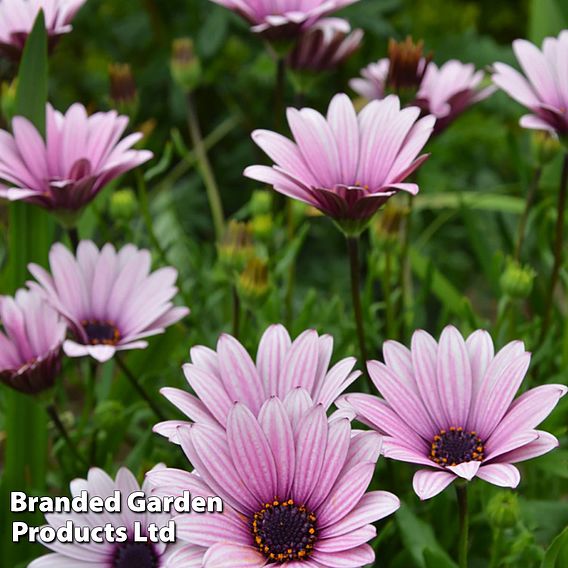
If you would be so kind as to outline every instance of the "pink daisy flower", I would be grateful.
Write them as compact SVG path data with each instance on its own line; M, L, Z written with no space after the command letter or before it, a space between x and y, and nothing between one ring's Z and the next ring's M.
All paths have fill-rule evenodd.
M557 38L545 38L541 50L532 43L520 39L513 42L513 49L522 69L524 76L509 65L502 63L494 63L493 82L515 100L529 109L531 113L522 117L520 123L523 128L544 130L562 135L568 134L568 82L566 69L568 65L568 30L563 30Z
M175 517L178 538L188 544L169 559L168 568L249 566L260 567L277 563L291 568L332 566L359 567L372 563L375 557L374 550L366 543L377 535L372 523L396 511L400 504L396 495L381 491L367 492L380 451L381 439L375 432L352 433L350 419L342 418L328 421L323 405L315 405L301 412L299 406L288 406L276 396L263 403L257 418L245 404L236 403L228 414L226 431L210 424L200 423L178 429L183 450L196 469L193 473L172 469L151 472L148 476L157 494L180 494L185 490L204 497L218 494L224 501L224 513L206 516L189 514Z
M345 358L329 369L333 348L333 338L328 335L319 336L315 330L306 330L293 341L283 325L273 325L266 330L261 339L255 362L241 344L232 336L225 334L220 337L215 351L203 346L193 347L190 352L191 362L183 366L183 371L191 389L197 396L176 388L162 388L161 393L193 422L202 422L215 427L226 427L229 414L235 402L242 402L257 416L265 401L274 396L281 398L287 406L299 405L303 408L315 403L321 404L326 411L341 393L361 375L360 371L353 371L356 362L356 358ZM155 426L154 431L178 443L178 427L189 423L177 421L166 421Z
M71 521L75 527L83 527L89 531L107 524L115 528L124 527L128 534L128 540L124 542L94 542L65 544L55 541L51 543L45 542L43 545L54 552L37 559L30 563L28 568L76 568L80 567L121 568L140 567L165 568L169 557L180 547L176 544L134 542L134 523L140 523L142 535L148 536L148 527L155 524L158 528L165 527L171 519L170 513L134 513L127 506L126 499L131 493L142 491L149 496L150 488L147 482L140 486L133 474L127 468L121 468L114 480L101 469L93 468L89 470L88 479L76 479L70 483L71 497L80 496L82 491L86 491L90 497L98 496L104 499L113 496L115 491L121 491L122 502L120 513L54 513L46 514L47 525L56 530ZM158 470L164 466L157 466L153 471Z
M61 368L61 347L65 338L66 326L55 310L45 303L41 295L36 292L21 289L17 292L15 298L6 296L0 297L0 320L5 332L0 331L0 380L16 390L30 394L35 394L52 387Z
M23 50L27 37L31 32L40 10L44 12L46 28L51 48L61 35L68 33L72 30L71 23L75 15L87 0L0 0L0 52L17 59Z
M411 350L391 340L383 345L386 364L376 361L368 362L369 375L385 399L363 394L347 394L339 405L348 404L362 421L385 435L383 450L385 457L427 466L415 474L413 486L420 499L427 499L436 495L457 479L471 480L476 476L495 485L515 488L521 480L519 470L512 464L542 455L558 446L558 440L551 434L535 429L550 413L568 389L563 385L550 384L531 389L514 400L529 367L530 356L520 341L512 342L495 354L492 339L486 331L476 331L465 341L456 328L449 326L443 332L438 343L425 331L414 332Z
M289 67L297 71L307 71L318 72L333 69L340 66L345 61L360 47L364 34L362 30L358 29L351 31L351 27L348 21L338 18L324 18L300 36L293 50L289 55L287 60Z
M358 1L359 0L212 0L215 2L237 13L251 24L253 32L259 33L270 39L281 39L294 38L325 16L342 8Z
M0 178L6 185L0 184L0 197L12 200L23 200L55 212L64 223L72 225L80 212L111 180L151 159L152 152L131 148L143 137L139 132L120 140L128 124L127 116L120 116L114 111L88 116L85 107L74 103L64 115L47 105L47 138L45 142L34 126L24 117L15 117L12 123L13 135L0 130Z
M434 132L438 133L446 128L460 115L472 105L487 98L495 91L495 87L480 88L484 78L484 71L476 71L472 64L465 64L456 60L450 60L440 67L423 57L420 62L421 70L419 74L421 78L414 101L410 104L420 107L425 114L435 116L437 120ZM352 89L367 100L383 99L388 91L389 69L390 65L389 60L385 58L369 65L361 71L361 77L353 79L349 83Z
M380 206L401 190L415 195L419 189L416 184L403 181L427 159L427 155L418 156L433 131L435 119L430 116L420 119L421 109L414 107L401 109L398 97L390 96L381 101L372 101L358 115L346 94L338 94L332 99L326 118L313 109L288 109L288 121L294 138L294 142L277 133L264 130L253 131L253 139L275 163L273 167L258 165L248 167L243 174L249 178L272 185L276 191L313 206L332 218L348 234L357 234L362 230Z
M92 241L80 241L76 257L59 242L52 247L49 257L51 274L36 264L30 264L28 268L37 281L28 284L36 290L67 320L76 340L66 340L63 346L65 354L71 357L91 356L100 362L105 362L114 356L117 351L147 348L146 338L164 332L166 328L188 315L189 311L186 307L175 307L172 302L177 292L175 285L177 271L169 266L151 273L151 256L148 250L140 250L130 244L117 251L112 244L106 244L100 251Z

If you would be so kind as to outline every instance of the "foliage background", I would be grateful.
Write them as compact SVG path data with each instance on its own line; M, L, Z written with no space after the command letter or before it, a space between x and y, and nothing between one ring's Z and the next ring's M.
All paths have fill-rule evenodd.
M109 107L108 64L121 61L132 65L139 91L140 109L135 124L149 132L145 144L157 154L147 174L148 210L138 197L132 216L118 214L112 192L128 187L140 192L140 177L133 173L105 191L88 210L80 225L80 237L118 244L131 242L152 248L156 265L170 263L180 270L181 295L193 311L186 323L153 340L149 349L129 356L129 363L150 391L165 385L185 387L180 365L187 360L190 345L214 345L219 333L231 330L231 288L219 266L206 196L200 178L190 162L184 98L170 77L169 62L172 39L188 35L194 37L205 75L195 98L204 132L222 134L210 152L227 214L244 220L250 216L250 197L256 186L241 176L244 167L264 159L249 138L251 129L274 126L274 64L259 41L238 17L206 0L133 1L89 0L74 22L74 32L64 38L50 61L50 100L61 110L78 100L93 110ZM416 200L411 239L414 276L412 312L404 314L407 331L420 326L437 335L447 323L455 323L465 333L477 326L489 328L499 344L521 337L535 353L531 382L567 382L568 344L565 296L561 300L554 333L544 345L539 345L539 320L552 261L551 248L559 160L547 166L536 203L531 212L524 258L538 273L528 302L513 302L504 295L500 278L513 247L516 228L534 163L531 136L517 126L521 108L500 93L471 110L429 146L432 157L420 173L421 194ZM519 36L537 41L568 26L568 5L560 0L478 0L363 0L343 12L353 25L366 31L363 47L341 70L323 77L305 96L305 104L323 111L334 93L348 89L347 83L364 65L385 55L388 38L421 37L438 63L454 57L484 67L496 61L514 62L510 43ZM335 336L337 359L357 352L343 239L324 217L306 218L303 210L296 211L302 228L290 246L279 218L275 218L271 235L258 241L258 252L270 260L273 289L267 301L248 312L240 338L253 350L267 324L286 319L283 285L290 261L297 252L297 277L293 305L295 317L288 323L294 335L310 326ZM110 362L94 375L88 363L68 363L56 394L68 425L93 462L113 473L124 463L140 474L160 461L183 467L184 462L176 449L150 432L153 417ZM520 510L508 528L499 528L486 503L504 493L481 482L475 483L472 501L472 567L539 567L546 548L568 523L568 450L562 450L522 466L523 480L518 492ZM387 568L451 567L457 532L454 495L451 491L422 504L410 490L412 467L380 461L375 484L398 493L406 505L379 529L377 564ZM365 290L366 317L373 358L380 357L380 343L388 336L384 325L383 250L373 228L364 245L369 261ZM51 493L65 493L70 479L84 473L59 441L54 443L46 486ZM568 405L566 399L545 426L567 443ZM7 266L8 227L5 203L1 204L0 259ZM14 554L24 563L42 550L23 546ZM6 406L5 390L0 390L0 445ZM163 253L157 251L144 219L147 212ZM95 400L86 400L83 393L89 380L95 384ZM491 542L501 543L491 561ZM288 85L287 100L293 102L292 87ZM173 418L175 414L164 401L163 408ZM400 253L399 243L391 243L395 255ZM2 292L10 291L4 279Z

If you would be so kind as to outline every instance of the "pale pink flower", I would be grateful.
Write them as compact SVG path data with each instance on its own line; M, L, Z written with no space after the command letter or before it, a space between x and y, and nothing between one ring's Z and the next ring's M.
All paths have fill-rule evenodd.
M339 66L346 60L360 47L364 34L362 30L358 29L352 31L348 21L337 18L324 18L300 36L293 50L289 55L287 60L289 67L297 71L308 71L317 72L334 69Z
M416 194L420 190L416 184L403 181L427 159L427 155L419 155L432 132L436 118L430 116L420 119L421 110L415 106L401 110L398 97L390 96L380 101L372 101L358 115L346 94L338 94L332 99L326 118L313 109L288 109L288 120L295 142L277 133L265 130L257 130L252 134L253 139L276 164L272 167L260 165L248 167L244 173L247 177L272 185L276 191L315 207L335 220L346 233L359 233L379 208L391 197L401 191Z
M385 457L426 466L415 474L413 485L421 500L433 497L457 479L472 480L475 476L495 485L514 488L520 483L520 472L513 464L545 454L559 445L554 435L535 429L550 413L568 389L565 385L552 384L536 387L515 398L527 372L531 358L521 341L511 342L495 354L492 339L486 331L478 330L464 340L458 330L450 326L443 331L438 343L425 331L414 332L411 350L391 340L384 344L385 364L377 361L368 361L368 372L384 399L364 394L347 394L338 404L354 409L359 419L385 435L383 448Z
M43 140L36 128L24 117L13 118L13 135L0 130L0 180L4 181L5 185L0 184L0 196L10 200L23 200L57 213L61 219L72 224L80 212L111 180L151 159L153 153L143 150L136 150L132 147L142 138L142 134L134 133L120 140L128 124L128 118L113 111L88 116L85 107L75 103L64 115L47 105L47 140Z
M87 0L0 0L0 51L17 59L23 50L27 37L31 32L40 10L44 11L45 23L50 45L52 47L60 36L72 30L71 23L75 15Z
M193 422L202 422L218 427L226 427L229 412L236 401L244 403L256 416L266 400L273 396L279 396L286 405L310 406L312 400L327 410L341 393L360 376L360 371L353 371L356 362L355 358L345 358L329 369L333 348L333 338L328 335L319 336L315 330L306 330L293 341L283 325L273 325L266 330L261 339L255 362L241 344L233 337L225 334L220 337L215 351L203 346L193 347L190 352L192 362L184 365L183 370L191 390L196 393L197 397L183 390L168 387L161 390L163 395ZM166 421L155 426L154 430L178 443L178 427L189 423L177 421Z
M212 0L215 2L237 13L251 24L253 32L262 34L269 39L274 39L278 40L297 37L301 33L312 26L323 17L344 7L354 3L359 0Z
M127 468L120 468L114 481L104 470L93 468L89 470L87 479L76 479L70 483L71 497L79 496L85 490L91 498L96 496L104 498L113 496L115 491L121 491L121 511L116 513L109 512L97 513L50 513L45 516L48 525L56 530L70 522L76 527L91 530L108 524L115 529L123 526L128 534L128 540L124 542L85 542L61 543L57 541L43 544L54 553L38 558L29 564L28 568L76 568L80 567L103 568L165 568L169 557L181 546L174 544L146 542L135 542L134 537L135 523L139 523L141 535L148 536L148 527L153 524L160 528L165 527L171 519L171 514L146 512L142 513L132 512L127 505L127 498L131 493L143 491L146 496L150 496L150 488L147 482L140 486L133 474ZM156 466L153 471L165 470L164 466Z
M4 330L0 332L0 380L16 390L30 394L37 393L52 387L61 368L61 347L65 338L66 326L55 310L50 307L37 292L22 289L17 292L14 298L7 296L0 297L0 323Z
M81 241L75 257L64 245L58 243L53 246L49 255L51 274L36 264L30 264L28 268L37 281L28 283L43 296L68 322L76 340L66 340L63 347L66 354L71 357L91 356L102 363L115 356L116 351L147 348L146 338L163 333L167 327L184 318L190 311L185 307L175 307L172 301L178 290L175 285L178 273L171 267L162 268L151 273L151 256L148 250L140 250L130 243L117 252L112 244L106 244L100 251L92 241Z
M480 87L485 77L483 71L476 71L473 64L465 64L455 60L450 60L440 67L423 57L420 62L422 69L420 73L422 77L417 89L414 99L411 104L420 107L426 115L431 115L436 117L435 133L439 133L452 123L457 117L474 104L489 97L496 89L492 86L485 88ZM385 58L373 63L361 70L361 77L350 80L350 87L361 96L369 100L382 99L389 93L388 84L390 62Z
M505 63L494 63L493 82L515 100L529 109L531 114L522 117L520 123L523 128L544 130L565 136L568 132L568 30L563 30L557 38L548 37L544 41L541 50L529 41L520 39L513 42L513 49L524 75Z
M234 404L228 414L226 429L204 423L178 428L182 449L195 468L193 473L166 468L147 475L157 495L180 495L187 490L193 495L206 497L218 494L224 501L224 513L206 515L184 514L175 517L178 539L188 544L169 559L168 568L202 567L206 568L284 566L292 568L339 567L361 567L373 563L376 555L368 542L376 536L376 528L371 524L398 510L400 503L395 495L382 491L367 492L380 451L381 439L375 432L352 432L349 418L328 419L322 404L303 408L298 404L288 405L275 396L263 402L257 418L244 403Z

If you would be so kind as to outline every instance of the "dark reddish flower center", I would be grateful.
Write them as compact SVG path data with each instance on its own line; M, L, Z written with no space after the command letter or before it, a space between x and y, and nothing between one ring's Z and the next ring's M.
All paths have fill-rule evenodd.
M114 323L110 321L92 320L85 320L81 322L88 339L88 343L92 345L117 345L121 338L121 335L119 330Z
M441 430L439 434L435 436L431 445L430 459L443 466L455 466L465 462L476 461L483 461L484 457L484 444L475 431L467 432L461 427L452 427L448 430Z
M316 516L303 506L296 505L292 499L281 502L275 499L272 503L267 503L261 511L255 513L251 525L252 531L256 546L265 557L273 563L284 563L290 561L305 559L313 552L313 545L317 538L316 521Z
M130 541L119 545L114 554L112 564L112 568L159 568L160 564L158 556L153 546L149 543L140 543Z

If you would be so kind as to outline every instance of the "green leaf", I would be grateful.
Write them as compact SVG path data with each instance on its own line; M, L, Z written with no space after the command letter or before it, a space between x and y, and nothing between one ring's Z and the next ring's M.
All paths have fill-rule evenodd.
M431 526L417 517L407 506L403 505L397 513L396 518L401 534L402 539L406 549L409 550L416 564L421 568L430 568L435 565L438 568L454 568L455 565L450 557L438 542ZM437 564L431 564L433 558L437 560Z
M440 551L431 549L432 548L426 548L424 551L424 560L426 568L458 568L458 565L452 560L448 557L446 553L440 553Z
M541 568L562 568L568 565L568 527L555 538L545 555Z
M0 510L7 511L10 490L41 491L45 488L47 457L47 416L43 407L33 398L13 391L6 391L6 435L5 468L0 495ZM14 290L24 285L27 277L27 264L32 261L45 262L51 242L53 231L53 221L46 212L24 202L10 204L9 252L8 280L10 289ZM20 65L16 103L17 113L31 121L41 134L45 135L45 112L47 100L48 70L48 42L43 12L40 11L25 47ZM0 566L14 566L19 562L29 558L31 546L24 544L15 547L11 541L11 523L15 520L11 514L2 514L2 521L7 525L0 528ZM41 522L41 517L26 518L20 515L17 519L36 524Z

